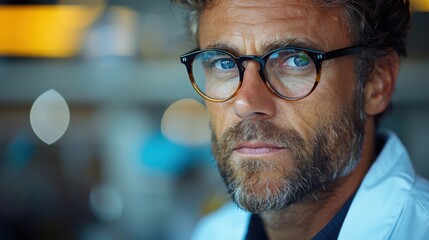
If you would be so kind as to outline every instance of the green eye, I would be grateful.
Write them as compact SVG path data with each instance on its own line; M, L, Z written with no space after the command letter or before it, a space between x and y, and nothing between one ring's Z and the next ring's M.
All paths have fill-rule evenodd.
M294 65L298 66L299 67L306 66L308 65L310 61L309 56L303 53L300 53L299 55L291 57L293 58Z

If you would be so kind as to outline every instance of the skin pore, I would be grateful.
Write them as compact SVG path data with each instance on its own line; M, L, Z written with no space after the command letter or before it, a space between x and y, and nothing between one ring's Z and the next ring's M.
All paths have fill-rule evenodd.
M281 179L292 178L301 164L301 156L319 157L316 150L323 146L315 146L320 133L326 133L325 137L331 146L324 151L335 152L331 155L326 154L327 170L340 170L346 166L349 159L343 159L352 151L346 140L354 139L357 129L364 132L362 141L356 154L361 159L354 159L357 163L352 172L332 182L321 174L320 181L326 181L307 189L309 197L304 195L292 201L285 208L261 212L265 227L270 239L310 239L322 229L356 190L375 157L374 142L374 115L384 110L390 99L396 73L396 69L380 65L365 87L365 91L362 95L357 94L357 84L354 78L353 55L323 62L321 80L315 91L306 98L296 101L287 101L274 96L266 87L259 75L259 65L249 61L243 78L243 84L237 95L231 100L221 103L206 102L210 117L214 144L214 152L220 169L224 176L229 175L231 181L246 194L254 198L264 198L263 194L280 191ZM323 9L304 1L288 0L272 0L268 1L248 0L231 1L221 0L216 4L202 12L199 24L199 42L200 48L220 47L237 55L262 55L280 43L292 42L318 50L328 51L353 45L351 35L340 9L335 8ZM362 110L367 119L362 123L362 128L356 127L334 131L330 130L344 118L350 118L351 123ZM318 162L303 158L309 168ZM276 130L284 130L287 134L275 134ZM275 137L286 137L287 141L278 141ZM356 113L351 113L357 106L361 106ZM240 188L246 181L250 186ZM252 210L252 206L241 206ZM360 100L364 106L355 103ZM382 78L384 73L388 79Z

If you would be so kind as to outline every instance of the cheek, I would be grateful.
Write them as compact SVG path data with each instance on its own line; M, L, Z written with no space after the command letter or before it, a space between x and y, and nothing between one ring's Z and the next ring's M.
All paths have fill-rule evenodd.
M281 117L285 118L287 117L292 127L296 129L306 140L312 139L319 128L327 124L339 114L350 101L351 97L353 96L353 92L356 87L356 83L352 66L352 61L348 62L347 60L343 62L339 62L340 66L336 66L337 62L334 61L330 64L322 67L322 74L319 84L313 93L303 99L288 103L287 107L284 107L280 112L286 113Z
M285 102L279 112L279 116L277 120L277 124L286 128L292 129L298 132L301 137L307 142L311 141L314 137L315 131L318 126L320 119L318 116L321 112L321 108L316 106L318 103L311 100L311 95L306 98L297 101L291 102Z
M316 94L314 94L316 104L318 105L319 111L323 111L321 117L336 113L343 108L346 103L350 102L350 98L352 97L357 85L354 74L352 58L345 57L331 62L328 64L322 66L322 72L319 86L315 89Z

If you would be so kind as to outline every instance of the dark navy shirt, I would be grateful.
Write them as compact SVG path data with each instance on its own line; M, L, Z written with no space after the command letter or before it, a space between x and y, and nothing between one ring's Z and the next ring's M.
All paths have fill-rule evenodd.
M343 206L337 214L331 220L316 236L311 239L316 240L327 240L338 239L339 234L343 223L351 204L353 199L353 195ZM268 240L268 237L265 231L262 220L259 215L253 214L251 216L246 236L246 240Z

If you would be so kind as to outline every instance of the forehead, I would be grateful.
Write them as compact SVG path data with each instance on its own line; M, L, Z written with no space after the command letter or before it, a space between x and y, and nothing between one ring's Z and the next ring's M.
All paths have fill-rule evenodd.
M219 0L209 8L204 10L200 18L199 27L199 43L201 48L205 48L220 45L225 46L230 45L231 48L242 53L251 54L249 52L261 54L281 43L304 43L304 47L312 47L319 50L329 50L348 46L351 41L350 36L350 32L342 13L342 9L333 7L323 8L314 3L314 1L282 0Z

